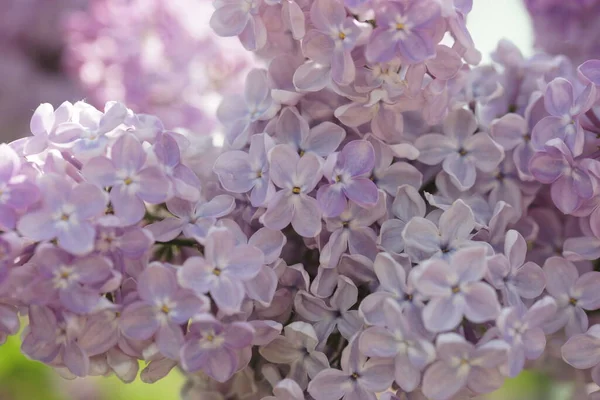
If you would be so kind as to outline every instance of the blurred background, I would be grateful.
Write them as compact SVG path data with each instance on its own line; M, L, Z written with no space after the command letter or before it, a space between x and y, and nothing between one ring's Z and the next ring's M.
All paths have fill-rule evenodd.
M210 133L215 125L214 112L222 95L239 88L252 61L236 39L215 38L208 25L213 5L207 0L0 0L0 142L7 142L29 134L29 117L41 102L49 102L56 107L64 101L76 101L82 99L100 108L108 99L124 101L133 111L159 115L168 127L182 126L199 135ZM142 384L139 380L127 386L115 378L91 378L68 381L61 378L49 368L27 359L19 352L19 337L12 337L0 349L0 400L164 400L177 399L185 378L175 371L167 378L153 385ZM521 0L474 0L473 12L469 15L468 26L478 48L487 62L499 39L506 38L515 43L527 57L533 53L534 37L529 16ZM573 385L556 381L561 372L560 361L543 360L536 372L527 372L508 382L502 390L488 397L492 399L535 400L567 399L572 397Z

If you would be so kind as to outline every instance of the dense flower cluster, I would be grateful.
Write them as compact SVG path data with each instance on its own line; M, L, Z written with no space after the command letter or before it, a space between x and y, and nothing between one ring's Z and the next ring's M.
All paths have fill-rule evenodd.
M71 13L65 28L66 53L65 62L71 74L80 85L93 104L101 105L110 100L120 100L136 111L158 115L168 126L192 129L198 134L212 132L215 126L214 107L210 105L218 102L221 94L234 92L242 84L241 79L253 61L236 40L218 39L207 23L213 9L210 0L179 0L173 1L151 0L89 0L88 8L78 13Z
M19 331L19 313L29 316L21 350L31 358L49 364L67 377L114 374L127 383L136 378L139 359L148 363L140 378L153 383L177 366L190 376L182 396L187 399L351 400L464 399L493 391L545 353L547 336L559 342L564 360L576 368L593 370L582 381L600 382L600 332L592 314L600 308L600 274L593 267L600 254L600 152L600 60L587 61L575 69L567 58L538 55L526 60L511 43L501 42L493 55L494 65L474 67L481 59L464 24L472 2L449 0L253 0L218 0L209 24L220 36L238 36L243 46L267 62L267 69L253 69L247 75L243 96L227 96L216 111L225 135L223 148L166 129L157 117L137 113L118 102L108 102L102 111L82 102L39 106L31 119L32 136L0 147L0 339Z
M565 54L577 62L582 62L590 58L597 58L600 53L600 43L598 36L600 29L597 23L600 12L600 0L524 0L531 17L535 34L535 42L536 46L551 54Z

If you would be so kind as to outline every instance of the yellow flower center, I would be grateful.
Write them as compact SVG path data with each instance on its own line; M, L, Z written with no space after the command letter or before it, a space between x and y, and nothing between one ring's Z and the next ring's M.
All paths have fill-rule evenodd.
M293 187L292 192L292 193L296 194L300 194L301 192L301 188L296 186L297 187Z

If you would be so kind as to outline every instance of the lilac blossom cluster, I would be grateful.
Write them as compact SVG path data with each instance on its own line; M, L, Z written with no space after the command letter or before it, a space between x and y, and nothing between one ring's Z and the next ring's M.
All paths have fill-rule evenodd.
M590 58L597 58L600 53L600 41L598 37L600 30L597 22L600 14L600 0L524 0L526 7L530 14L535 34L535 46L551 54L563 54L568 56L576 62L583 62Z
M79 83L92 104L101 106L108 101L120 100L136 111L155 114L168 126L186 128L196 132L210 134L215 128L214 103L218 103L222 94L238 92L245 73L253 63L251 57L235 39L218 39L207 24L212 10L211 0L136 0L132 1L112 0L90 0L87 9L69 14L64 28L65 46L65 64L72 77Z
M593 316L600 307L600 273L593 268L600 255L600 166L598 148L600 133L600 60L587 61L575 69L565 57L538 55L526 60L511 43L501 42L493 55L494 65L474 67L481 59L464 24L472 2L452 0L264 0L217 0L209 25L221 36L238 36L243 46L267 62L268 68L249 71L242 96L226 96L216 112L224 131L224 146L193 146L191 137L166 129L159 118L135 112L118 102L107 102L102 111L83 102L39 105L31 120L31 137L0 146L0 340L20 331L20 316L28 316L21 349L28 357L49 364L67 378L114 374L127 383L137 378L140 359L147 362L140 379L153 383L177 367L190 376L182 394L184 399L352 400L465 399L494 391L540 357L547 357L546 337L560 343L563 359L577 369L591 369L582 381L600 383L600 329Z

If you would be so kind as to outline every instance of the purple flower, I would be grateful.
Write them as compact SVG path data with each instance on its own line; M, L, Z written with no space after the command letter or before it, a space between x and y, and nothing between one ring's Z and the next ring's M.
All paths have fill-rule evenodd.
M535 151L531 142L530 130L526 121L522 116L513 113L509 113L493 121L490 127L490 136L507 151L513 150L511 159L519 174L519 178L530 180L532 177L529 168L529 163Z
M408 185L403 185L397 188L397 192L391 207L391 212L397 218L391 218L383 222L379 235L378 244L387 251L394 254L401 254L405 247L404 240L402 234L408 222L415 217L424 217L426 210L426 204L416 188Z
M162 166L166 176L170 179L173 190L173 195L178 198L193 202L198 201L200 197L200 188L201 184L200 180L194 172L186 165L181 160L180 146L172 135L167 133L160 133L155 139L153 150L158 160Z
M379 286L377 290L367 296L360 304L359 309L359 313L365 320L368 324L382 326L385 322L386 317L383 311L383 305L392 298L404 310L405 316L413 322L422 323L420 318L422 303L418 298L418 294L414 289L412 281L408 276L412 276L416 270L410 269L411 267L408 257L398 257L398 260L394 258L388 253L379 253L375 259L373 268L379 282Z
M571 151L561 139L553 139L546 142L543 150L536 153L530 161L530 172L540 183L551 184L551 196L554 203L563 213L568 214L573 212L586 200L590 199L594 194L596 177L592 175L593 171L598 171L598 161L586 158L580 159L574 159Z
M347 16L345 6L336 0L314 0L310 10L310 19L315 29L308 31L303 40L303 51L306 56L320 65L331 65L331 77L333 81L341 85L349 85L355 79L355 66L351 53L361 32L356 20Z
M78 116L78 122L64 122L58 125L55 130L55 134L51 138L52 142L62 144L69 144L74 155L81 159L90 159L91 157L103 155L110 140L106 135L115 129L124 122L127 115L128 110L123 104L116 102L107 102L104 113L99 111L94 107L82 102L75 103L75 111Z
M533 360L538 358L543 353L546 343L546 338L541 326L555 315L557 309L556 302L551 297L547 296L535 302L528 310L523 306L511 307L502 310L496 321L496 325L502 339L510 345L507 355L508 357L508 377L516 377L524 368L526 359Z
M588 329L588 318L584 310L594 310L600 307L600 272L587 272L580 276L576 266L569 261L560 257L551 257L546 260L543 268L546 278L546 290L556 301L558 308L557 316L543 327L546 333L553 333L564 327L567 337L584 332Z
M147 156L139 140L132 134L127 133L121 136L114 144L111 149L111 158L101 157L94 158L84 165L82 172L87 179L101 188L110 188L110 201L116 215L123 226L132 225L142 220L146 209L144 203L158 204L168 199L171 189L169 180L161 169L155 166L145 166Z
M329 362L327 356L323 353L315 349L318 343L317 335L312 325L304 322L294 322L284 328L285 336L279 336L265 346L260 348L260 353L267 361L278 364L285 364L290 366L290 370L287 377L295 382L303 389L307 387L309 379L313 379L321 370L329 368Z
M33 304L52 305L58 300L63 307L74 313L83 314L91 312L101 307L105 307L109 304L100 294L115 290L120 282L120 274L114 271L112 265L109 260L102 256L92 255L81 258L76 258L60 249L46 245L38 249L34 261L39 273L30 284L28 294Z
M265 400L305 400L304 392L298 384L294 381L290 379L283 379L274 387L273 392L274 396L268 396L263 399Z
M281 230L291 223L295 231L300 235L306 237L315 237L321 232L321 212L318 202L308 194L316 187L322 176L321 163L316 155L309 153L301 157L289 145L277 145L271 151L269 155L271 166L270 172L272 181L281 189L269 200L266 212L261 219L265 226L277 230Z
M262 120L267 120L273 117L278 109L271 97L266 71L257 69L253 69L247 74L244 95L242 99L237 95L225 96L217 111L218 118L225 126L225 135L227 143L231 148L240 149L244 147L249 139L253 134L258 133L258 122ZM246 0L240 0L244 4Z
M405 250L413 261L422 261L432 257L448 257L461 248L479 244L470 240L471 233L475 226L475 221L471 208L461 200L456 200L449 209L443 212L439 219L438 226L430 220L416 215L410 219L402 232ZM407 208L405 213L422 213L422 206L417 201L412 208Z
M419 170L409 163L400 161L394 162L394 154L388 145L371 136L368 141L372 144L375 151L375 165L371 173L370 179L376 184L378 188L384 191L391 196L396 196L398 188L404 185L409 185L415 188L421 187L423 175Z
M368 359L359 353L358 339L354 338L343 351L341 361L341 370L335 369L326 369L322 371L309 383L308 392L315 400L349 400L353 399L364 400L372 400L376 399L375 393L387 390L393 381L393 374L392 361L385 359Z
M358 290L354 283L348 278L340 275L337 280L337 288L330 300L330 305L327 305L323 300L313 296L306 292L301 291L297 293L294 304L297 314L306 320L314 323L314 326L319 342L323 345L332 332L336 329L340 332L342 336L349 340L362 326L363 322L357 310L349 310L357 302L358 296Z
M5 343L8 336L17 334L19 330L20 326L20 322L18 313L18 309L13 305L0 302L0 345Z
M441 332L453 329L461 322L463 316L472 322L479 323L495 319L501 310L496 293L492 287L481 281L486 272L485 249L477 247L458 251L450 258L449 262L439 259L425 261L419 266L420 270L415 279L415 287L422 294L431 298L423 310L423 321L426 328L433 332Z
M194 204L194 203L178 198L169 199L166 204L167 208L174 216L165 218L146 227L153 235L155 240L161 242L168 242L174 239L182 233L187 237L193 238L203 243L211 227L215 225L217 219L231 213L235 207L235 199L229 195L217 195L209 201L202 198Z
M563 78L557 78L548 84L544 97L545 108L551 115L540 120L534 127L531 135L533 147L537 150L543 150L549 141L553 139L558 139L563 140L574 156L578 156L583 152L584 138L584 133L579 120L579 116L589 110L596 98L596 90L594 84L588 84L580 93L575 93L575 89L569 81Z
M107 195L100 189L89 183L74 184L65 178L54 174L47 174L38 181L40 191L43 195L41 208L25 215L19 220L17 227L20 233L31 240L44 241L57 239L58 246L75 255L84 255L91 252L94 247L96 231L94 223L94 219L103 215L107 204Z
M259 13L259 8L262 2L261 0L228 0L214 3L216 9L210 20L210 26L218 35L223 37L238 36L241 42L246 49L250 51L255 51L261 49L267 43L267 31Z
M251 137L248 153L238 150L225 152L218 157L212 169L217 175L222 186L227 190L234 193L245 193L251 190L250 197L251 204L255 207L259 207L263 205L268 198L274 193L274 188L270 179L269 170L270 168L267 156L269 152L275 144L272 138L266 134L256 134Z
M0 144L0 229L5 230L11 230L15 228L20 211L24 211L37 202L40 197L40 193L38 187L33 183L28 181L25 176L19 174L22 165L21 160L14 150L6 144Z
M120 320L120 327L126 336L134 339L143 340L151 338L155 335L155 341L161 353L165 356L172 359L178 359L180 349L184 341L183 331L180 326L194 316L207 311L209 301L203 297L199 298L190 291L181 288L177 282L175 271L158 263L153 263L137 278L137 290L140 300L127 305L123 311Z
M226 324L220 322L210 315L201 315L192 321L185 343L181 349L180 356L183 369L188 372L202 371L219 382L225 382L238 370L238 351L251 345L254 335L254 330L250 324L242 322L234 322Z
M359 346L361 352L368 357L381 358L394 358L395 372L395 381L403 390L410 392L416 389L421 381L421 372L427 364L431 363L435 358L435 350L432 344L418 335L410 326L400 307L396 302L389 300L382 304L385 317L384 325L368 328L360 335Z
M229 314L239 311L245 294L243 282L251 279L257 275L264 264L264 256L261 250L252 245L238 244L232 232L224 228L216 228L209 232L205 244L204 258L198 256L188 258L177 272L178 281L182 287L191 289L198 294L210 293L212 298L222 312Z
M47 103L40 104L36 109L30 120L30 130L33 136L27 138L23 150L24 155L32 155L41 153L48 148L49 142L54 136L56 128L61 124L69 121L73 112L73 105L68 102L64 102L55 110L51 104Z
M420 136L414 144L420 152L418 160L428 165L435 165L441 163L444 171L450 175L454 184L463 191L471 188L475 182L477 169L486 172L491 172L499 165L504 156L502 148L490 138L488 134L483 132L475 133L477 129L477 121L471 112L463 109L459 109L448 114L444 121L443 128L444 135L433 133Z
M351 200L363 208L371 208L377 204L379 194L376 185L368 178L375 164L375 155L373 147L368 141L358 140L347 144L337 156L327 161L335 164L327 175L330 184L321 186L317 193L317 198L325 217L337 217L346 209L347 200Z
M506 234L504 245L504 254L496 254L488 259L488 268L486 276L486 280L493 286L502 293L504 304L517 307L523 304L521 298L533 299L539 296L542 292L545 286L545 277L542 268L532 262L525 262L527 250L527 244L521 234L514 230L509 230Z
M506 361L507 344L498 340L493 340L481 345L476 346L468 342L460 335L453 333L447 333L438 336L436 343L436 349L438 360L428 368L424 375L423 384L423 393L428 399L437 400L446 400L451 398L465 386L479 395L491 392L500 387L504 380L498 368L502 364Z
M77 340L83 326L80 318L67 313L54 312L50 307L32 305L29 309L29 329L23 340L22 351L31 358L42 362L65 366L73 375L81 377L87 376L90 370L90 358L79 345Z
M366 49L366 57L371 62L386 62L391 60L397 55L401 56L403 61L413 64L421 62L434 57L435 53L435 45L433 35L434 28L440 19L440 7L436 2L428 0L424 1L413 0L403 3L387 3L376 16L377 28L373 31Z
M321 157L327 157L337 149L347 134L343 128L331 122L327 121L321 123L311 128L305 118L301 116L295 108L288 107L283 110L277 120L276 127L276 136L282 144L287 144L295 149L301 156L307 153L313 153Z
M326 219L326 227L328 231L332 232L327 242L320 251L320 263L323 268L332 268L336 267L342 255L347 251L351 254L359 254L369 258L374 259L378 252L376 243L377 237L371 226L378 220L384 216L386 212L385 205L385 197L381 195L376 206L370 209L362 208L352 201L348 202L347 207L337 218Z

